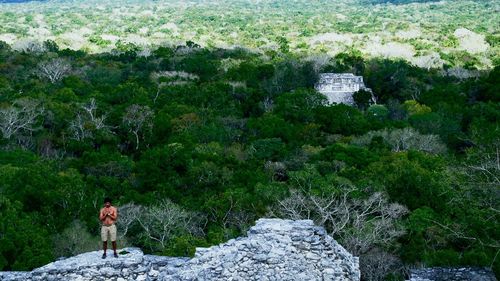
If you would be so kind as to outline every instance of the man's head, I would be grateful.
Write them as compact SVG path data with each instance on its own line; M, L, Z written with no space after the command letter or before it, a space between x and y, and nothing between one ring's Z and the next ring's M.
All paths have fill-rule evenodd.
M107 196L104 200L104 203L105 207L110 207L111 205L111 199L108 197Z

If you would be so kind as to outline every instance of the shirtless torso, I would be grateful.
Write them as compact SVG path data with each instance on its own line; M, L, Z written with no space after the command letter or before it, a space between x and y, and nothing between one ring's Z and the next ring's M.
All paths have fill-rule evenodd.
M100 210L100 213L99 218L101 221L103 225L108 226L113 225L115 222L117 218L117 210L115 207L111 206L107 207L105 207Z

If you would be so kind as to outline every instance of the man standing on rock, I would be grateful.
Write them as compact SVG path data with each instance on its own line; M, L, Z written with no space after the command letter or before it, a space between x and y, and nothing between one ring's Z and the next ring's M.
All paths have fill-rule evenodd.
M118 256L116 249L116 240L117 232L115 223L117 219L118 214L117 213L117 209L111 205L111 198L104 198L104 207L100 211L99 218L102 223L101 232L101 238L103 242L103 248L104 252L101 258L105 259L106 257L108 235L110 236L114 253L114 257L117 258Z

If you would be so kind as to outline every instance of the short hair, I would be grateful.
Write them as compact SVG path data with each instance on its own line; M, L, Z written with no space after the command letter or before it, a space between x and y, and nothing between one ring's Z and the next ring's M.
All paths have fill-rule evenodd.
M104 198L104 203L108 203L106 202L112 203L112 201L109 197L105 197L107 198Z

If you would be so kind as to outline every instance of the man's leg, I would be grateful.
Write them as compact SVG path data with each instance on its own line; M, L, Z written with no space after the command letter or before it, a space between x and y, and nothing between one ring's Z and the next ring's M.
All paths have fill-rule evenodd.
M107 257L106 256L107 246L107 241L103 241L103 258Z
M107 227L103 226L101 228L101 239L103 243L103 255L102 257L103 259L106 258L107 245L107 241L108 231Z
M117 257L117 256L116 247L117 249L116 245L116 241L112 241L112 245L114 253L114 256Z
M112 243L112 245L114 253L114 257L118 257L118 255L116 251L117 246L116 245L116 236L117 232L116 229L116 225L112 225L110 228L110 236Z

